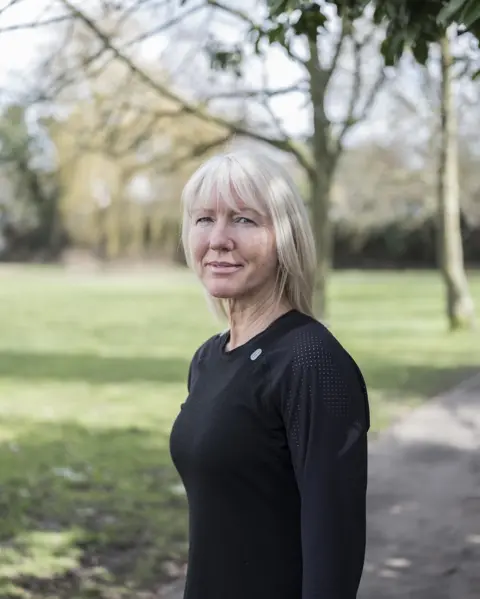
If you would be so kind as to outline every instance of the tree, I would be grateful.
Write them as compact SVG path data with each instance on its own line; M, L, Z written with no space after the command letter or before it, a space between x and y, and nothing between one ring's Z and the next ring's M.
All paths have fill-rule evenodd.
M394 117L403 126L396 131L405 139L412 139L411 126L416 127L416 147L410 143L409 155L414 156L417 162L425 166L428 184L424 194L425 204L433 207L436 213L437 266L445 283L446 309L447 320L451 329L474 326L474 308L465 273L461 222L463 217L465 231L472 229L464 219L474 218L472 186L472 177L464 171L468 160L468 153L465 135L459 128L472 127L476 112L473 108L471 94L475 96L478 83L471 81L462 56L458 60L453 57L450 38L446 36L439 46L434 48L428 65L416 68L416 88L410 75L408 91L402 78L405 62L397 67L397 100L401 103L405 113L402 118ZM459 137L462 133L462 156L458 153ZM449 33L454 41L454 31Z
M294 35L308 34L313 40L329 18L325 6L334 4L342 18L354 22L372 5L374 10L374 22L386 25L386 35L381 47L386 65L393 66L398 64L405 51L409 49L420 64L424 65L428 59L430 45L438 43L441 49L442 75L441 92L442 96L441 119L442 129L438 173L439 224L438 233L439 262L446 287L447 303L447 313L451 329L473 326L474 310L464 269L460 220L456 121L452 85L452 67L453 63L448 36L449 26L461 33L470 33L476 38L477 46L480 39L480 2L476 0L430 0L426 3L415 0L333 0L320 4L298 0L269 0L270 19L275 36L283 36L293 31ZM472 77L477 78L480 74L479 68Z
M154 0L135 0L131 2L104 2L96 8L87 9L69 0L60 0L50 18L44 17L46 23L59 22L59 27L67 26L67 36L72 37L71 28L80 26L94 37L94 44L85 44L86 54L81 61L71 61L69 75L56 82L55 93L69 84L79 72L102 69L112 59L126 67L130 74L159 97L175 106L176 113L204 123L220 132L206 143L201 143L188 153L195 156L219 146L232 137L247 138L286 153L295 159L309 184L309 205L317 244L318 272L315 299L317 315L322 318L326 313L327 283L331 260L331 190L337 164L348 134L358 124L366 119L386 78L379 60L374 75L365 68L365 55L379 45L378 29L366 18L354 25L348 17L337 19L327 42L317 36L318 25L313 28L305 21L288 31L266 15L266 3L253 3L251 12L238 9L233 1L205 0L179 8L180 2L159 3ZM147 40L168 32L171 50L189 36L210 57L210 65L226 74L213 83L187 81L173 86L135 55L135 49ZM247 57L254 54L260 62L272 43L298 68L300 81L285 88L273 88L260 80L258 87L247 85L243 76L249 69ZM310 107L311 120L308 132L299 134L287 131L272 106L275 101L289 94L303 94L304 104ZM235 45L210 36L201 44L202 28L198 23L189 29L185 24L192 15L202 12L209 17L226 18L235 23L232 31L242 31L245 37ZM338 83L339 73L348 73L348 85L341 90L345 109L339 118L329 107L329 98ZM322 14L312 5L316 19ZM212 33L212 29L203 25L203 29Z
M186 114L178 115L176 106L152 92L150 88L132 77L125 66L112 61L102 77L89 82L87 99L79 99L69 106L68 115L51 122L51 134L56 150L58 172L61 185L61 202L63 218L74 242L94 248L101 259L114 259L121 256L144 257L151 251L162 252L168 244L171 256L178 244L167 238L172 230L178 231L180 213L177 202L179 181L185 181L186 173L196 162L191 146L197 149L203 141L202 154L207 152L209 143L222 133L218 127L208 126L191 115ZM193 134L195 143L186 141Z
M54 161L58 176L60 216L73 244L95 251L100 258L143 257L148 253L165 254L179 258L177 234L179 230L178 186L195 163L198 154L202 155L230 137L231 132L213 123L206 123L157 92L122 61L103 54L103 44L93 32L80 21L69 21L65 32L63 50L43 59L28 96L34 112L50 115L44 119L54 151ZM168 74L158 65L150 65L145 70L148 75L169 89ZM143 35L134 22L126 22L126 28L117 34L123 43L132 35ZM99 16L100 25L106 29L114 28L115 20Z
M316 293L316 312L321 318L326 312L326 288L331 258L331 233L330 228L331 189L337 163L343 149L346 137L353 127L366 119L385 80L385 75L380 64L375 75L367 82L362 58L378 42L377 31L367 19L355 26L347 19L338 20L338 33L332 36L333 43L330 52L325 52L325 45L312 30L300 35L294 49L289 36L271 30L272 22L267 19L250 17L247 12L236 9L233 4L207 0L202 5L207 10L227 16L246 32L250 34L246 41L235 47L210 38L206 47L212 65L241 76L244 66L242 59L255 52L260 56L266 52L269 42L276 43L277 47L295 63L303 74L301 81L287 89L271 89L264 84L255 89L242 84L232 91L220 91L195 99L195 89L189 94L175 90L153 74L124 49L112 31L104 28L99 19L74 6L69 0L61 0L69 15L93 33L100 44L104 55L108 54L124 65L141 81L160 97L173 103L178 109L224 132L215 139L224 141L233 135L248 138L288 153L296 160L310 184L310 205L317 246L319 268ZM304 94L306 103L311 105L311 133L307 137L292 135L286 131L272 109L272 100L291 93ZM339 120L329 114L328 98L339 74L348 58L352 64L348 91L343 90L348 97L343 115ZM229 100L256 102L255 107L233 119L214 106L219 99L225 103ZM269 115L268 124L260 116L260 110ZM181 15L174 15L169 21L181 22ZM163 23L155 28L166 31L168 23ZM120 11L117 18L125 20L124 11ZM235 76L236 83L243 79ZM96 56L103 53L95 49ZM149 33L144 31L143 38Z
M446 2L413 3L405 1L394 5L377 2L378 17L388 21L387 36L383 49L386 61L391 64L397 63L404 51L405 47L409 44L417 61L425 65L429 55L429 45L438 41L441 55L440 110L440 142L437 179L438 191L438 224L437 235L438 261L445 284L447 316L451 330L474 326L475 320L474 304L470 293L464 266L463 251L460 223L460 199L457 118L453 87L453 74L454 58L452 53L449 29L454 36L457 31L472 33L479 42L480 36L480 4L475 0L453 0ZM478 69L472 77L476 78L480 73Z
M428 57L428 49L430 44L441 42L449 25L455 25L460 32L472 34L480 42L480 3L476 0L430 0L426 1L410 0L326 0L322 2L315 2L304 0L268 0L270 19L275 23L275 27L284 30L293 26L296 34L305 33L309 30L316 30L328 21L329 7L335 7L339 15L352 21L361 17L368 8L372 7L374 11L374 19L377 24L385 24L387 27L385 39L382 45L382 51L387 65L393 66L397 63L407 49L411 50L419 63L424 64ZM480 68L475 75L480 76ZM293 16L293 21L287 17Z
M208 0L194 4L187 0L184 12L175 12L176 4L169 3L170 16L152 29L145 29L136 39L132 38L126 46L119 42L115 25L105 27L102 21L106 14L121 24L141 7L153 7L154 3L146 0L125 6L122 2L104 3L102 15L81 11L68 0L61 0L66 12L57 18L83 24L96 38L96 47L84 62L84 66L104 56L112 56L121 62L158 95L173 102L180 112L188 113L237 135L243 135L290 153L297 160L310 182L310 205L317 242L319 269L317 296L317 313L322 316L325 312L326 284L331 255L330 196L335 170L346 133L367 115L385 78L382 71L364 102L358 101L362 94L356 93L362 82L360 55L371 37L358 38L363 28L358 25L372 9L374 22L386 25L386 36L382 44L386 65L397 64L404 51L409 47L419 62L426 62L429 44L440 40L449 22L461 22L464 30L478 33L478 13L475 0L433 0L425 4L410 0L391 0L372 2L365 0L326 0L320 3L297 0L267 0L268 11L256 20L230 3ZM272 112L269 100L288 93L304 91L312 106L312 135L307 141L287 134L278 119L273 118L269 127L247 119L230 120L213 110L210 96L201 104L166 85L138 63L129 50L139 41L168 30L185 20L186 16L199 11L202 7L235 18L236 22L244 25L254 51L262 55L267 45L280 47L308 76L298 84L285 89L240 89L230 93L230 97L254 99L261 98L267 111ZM328 113L326 100L344 53L349 44L354 58L354 88L345 118L337 123ZM242 62L249 53L245 42L234 46L212 40L207 46L213 66L228 70L239 76L242 72ZM332 21L332 7L340 16L341 28L330 62L323 55L319 33L326 30ZM306 55L298 52L298 42L305 42ZM223 94L212 94L217 98Z
M391 64L398 62L407 44L411 46L414 56L419 63L425 64L429 55L429 44L439 42L441 57L440 110L440 142L437 179L438 191L438 261L445 284L447 316L451 330L474 326L475 320L474 304L470 293L464 266L463 251L460 223L460 198L457 117L453 86L453 73L454 59L448 30L454 35L458 30L471 33L480 39L480 3L475 0L452 0L448 2L413 3L405 1L388 7L389 3L377 2L377 14L384 20L388 20L387 37L383 49L386 61ZM473 78L480 74L478 69Z
M438 224L437 235L438 261L445 285L447 316L451 330L474 326L475 318L474 305L465 273L460 222L460 198L457 118L453 87L453 71L454 61L449 34L449 28L454 36L456 31L469 32L476 36L477 44L480 37L480 4L475 0L452 0L448 2L413 3L404 1L388 8L388 3L377 3L377 16L388 20L387 37L383 49L386 61L391 64L397 63L408 43L417 61L424 65L429 55L429 45L438 41L441 55L440 112L440 140L437 181L438 189ZM477 69L474 78L480 73Z
M0 199L0 217L3 222L2 233L5 257L27 258L38 257L49 259L57 257L67 239L60 222L58 208L59 191L54 170L45 158L48 153L46 136L29 121L27 114L29 108L19 102L6 106L0 117L0 168L3 181Z
M474 325L475 316L473 300L470 293L464 266L462 239L460 225L460 197L458 147L458 131L456 110L452 82L452 57L450 40L447 34L440 40L441 56L441 136L438 166L438 227L439 261L442 274L445 284L447 313L451 329L463 328Z

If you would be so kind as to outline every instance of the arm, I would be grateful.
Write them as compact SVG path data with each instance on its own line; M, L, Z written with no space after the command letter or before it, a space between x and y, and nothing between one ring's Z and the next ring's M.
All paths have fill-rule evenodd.
M303 599L355 599L363 568L365 551L367 462L367 431L369 427L368 402L363 379L355 363L336 341L319 339L318 332L308 333L294 347L294 354L286 373L281 395L282 413L301 499L301 518L303 569Z

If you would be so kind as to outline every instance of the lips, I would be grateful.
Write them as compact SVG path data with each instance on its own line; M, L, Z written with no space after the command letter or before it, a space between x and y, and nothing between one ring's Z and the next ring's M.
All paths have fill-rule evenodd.
M226 268L230 267L233 268L237 267L237 268L241 266L240 264L231 263L227 262L219 262L213 261L215 262L210 262L206 265L218 268Z
M207 267L211 273L218 275L228 275L238 271L242 268L241 264L232 263L228 262L220 262L214 261L207 263Z

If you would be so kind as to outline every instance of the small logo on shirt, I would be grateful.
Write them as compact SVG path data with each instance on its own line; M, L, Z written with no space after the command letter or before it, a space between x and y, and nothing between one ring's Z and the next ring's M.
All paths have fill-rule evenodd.
M261 350L260 348L256 350L251 354L250 359L253 361L257 359L261 354L262 352L262 348Z

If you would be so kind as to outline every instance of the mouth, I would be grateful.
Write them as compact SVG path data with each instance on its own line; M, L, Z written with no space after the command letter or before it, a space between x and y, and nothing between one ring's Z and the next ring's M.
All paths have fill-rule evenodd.
M212 272L218 274L229 274L237 271L242 268L241 264L232 263L228 262L220 262L214 261L212 262L208 262L206 266Z

